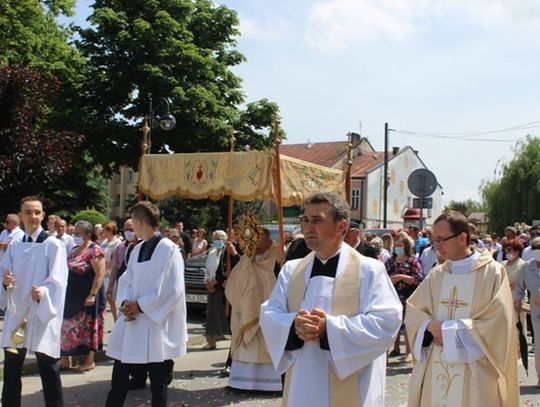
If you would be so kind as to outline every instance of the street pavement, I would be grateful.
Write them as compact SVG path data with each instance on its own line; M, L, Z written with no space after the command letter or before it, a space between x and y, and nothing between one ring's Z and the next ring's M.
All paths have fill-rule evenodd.
M225 389L228 380L219 376L227 357L229 340L220 341L216 350L212 351L200 350L205 341L204 336L203 315L195 313L190 315L188 326L190 337L187 355L176 359L173 380L169 388L169 406L174 407L180 406L199 407L242 406L281 406L281 398L276 395L244 394L234 393ZM112 361L101 357L94 370L85 373L63 372L62 377L66 406L83 407L103 407L109 387L112 370ZM386 392L386 407L401 407L406 405L407 397L407 387L413 364L403 362L403 358L390 358L387 371ZM540 390L536 389L536 375L534 367L534 355L530 355L529 366L530 366L528 378L520 362L519 368L520 378L521 406L540 406ZM23 391L22 406L27 407L44 405L39 375L34 374L23 378ZM151 396L148 384L145 390L129 391L125 407L149 407L151 403ZM108 316L106 325L109 330L112 322ZM28 364L34 363L30 357Z

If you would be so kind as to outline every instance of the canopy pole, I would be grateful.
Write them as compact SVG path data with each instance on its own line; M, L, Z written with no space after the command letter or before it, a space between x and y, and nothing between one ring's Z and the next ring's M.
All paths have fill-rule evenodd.
M232 191L231 187L231 193L228 197L227 224L227 231L228 241L231 241L233 230L233 212L234 200ZM229 277L231 272L232 266L232 257L228 250L226 250L227 261L226 270L226 274L227 278ZM233 152L235 147L236 140L234 136L234 131L235 130L231 129L229 135L230 151ZM226 298L225 305L225 314L227 317L231 315L231 305Z
M230 240L233 232L233 211L234 201L233 194L231 188L231 193L228 198L227 232L228 237ZM235 147L236 140L234 136L234 131L235 130L231 129L229 135L230 151L233 152ZM227 250L227 269L226 271L228 277L231 270L231 266L232 258L229 252Z
M139 176L139 180L138 187L139 189L140 186L142 173L141 168L142 170L142 160L144 155L148 154L150 145L150 133L151 129L148 123L148 116L145 116L143 125L142 129L143 137L141 144L141 157L139 163L139 170L138 172ZM144 200L144 195L138 188L137 196L137 202Z
M281 252L284 249L283 220L281 181L280 156L280 143L281 145L280 126L281 121L280 116L276 114L273 121L274 140L275 156L275 175L274 184L276 192L276 199L278 219L279 241L279 246Z

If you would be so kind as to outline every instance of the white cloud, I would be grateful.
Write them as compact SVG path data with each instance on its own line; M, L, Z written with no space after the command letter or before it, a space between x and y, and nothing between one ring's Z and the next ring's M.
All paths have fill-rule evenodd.
M427 4L430 0L326 0L318 2L311 7L308 14L308 23L306 31L306 39L309 45L324 51L342 50L351 45L365 43L378 40L402 40L410 37L422 27L414 22L417 11Z
M308 12L305 36L307 43L314 48L327 52L339 51L355 45L379 41L403 41L428 28L431 17L450 15L454 16L461 14L470 21L489 29L515 28L519 29L535 27L540 27L540 0L320 0L311 6Z
M273 42L281 40L287 37L290 32L289 28L285 21L278 21L264 22L260 20L252 19L243 15L240 15L240 31L243 38L252 40Z
M468 14L470 18L486 27L493 28L498 28L501 24L505 26L514 26L518 27L523 24L539 25L540 21L540 1L536 0L447 0L449 5L460 8Z

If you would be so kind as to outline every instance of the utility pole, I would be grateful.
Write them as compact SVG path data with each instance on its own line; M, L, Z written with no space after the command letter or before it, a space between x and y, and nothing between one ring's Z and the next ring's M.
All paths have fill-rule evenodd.
M388 191L388 153L389 135L388 122L385 123L384 144L384 165L383 188L383 228L387 228L387 205L388 195L387 197Z

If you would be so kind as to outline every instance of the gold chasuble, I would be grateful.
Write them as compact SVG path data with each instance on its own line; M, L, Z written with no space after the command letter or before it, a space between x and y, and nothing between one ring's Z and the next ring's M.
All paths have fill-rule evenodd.
M341 315L352 316L358 314L359 310L360 274L360 267L361 255L355 250L349 250L343 272L336 276L333 289L331 315ZM360 406L359 394L358 374L353 374L343 380L339 380L333 368L330 367L330 407L355 406ZM287 300L289 312L298 312L307 288L305 278L305 273L308 266L313 263L315 254L313 252L300 261L292 275L287 295ZM282 406L287 406L289 388L292 366L286 375Z
M473 265L469 273L456 275L450 273L449 261L435 267L408 300L405 322L409 339L413 345L417 342L419 330L427 320L460 320L467 328L484 355L476 361L469 363L449 363L445 360L443 348L432 344L422 350L423 354L421 361L416 361L409 386L409 407L519 407L519 392L517 374L516 330L511 291L507 276L503 267L492 259L488 251L484 251Z
M225 288L225 294L232 307L231 320L231 356L233 360L249 363L260 364L272 364L271 359L268 353L259 325L259 313L260 305L269 298L276 281L274 270L276 258L276 247L275 242L265 253L251 257L243 255L238 263L231 272Z

